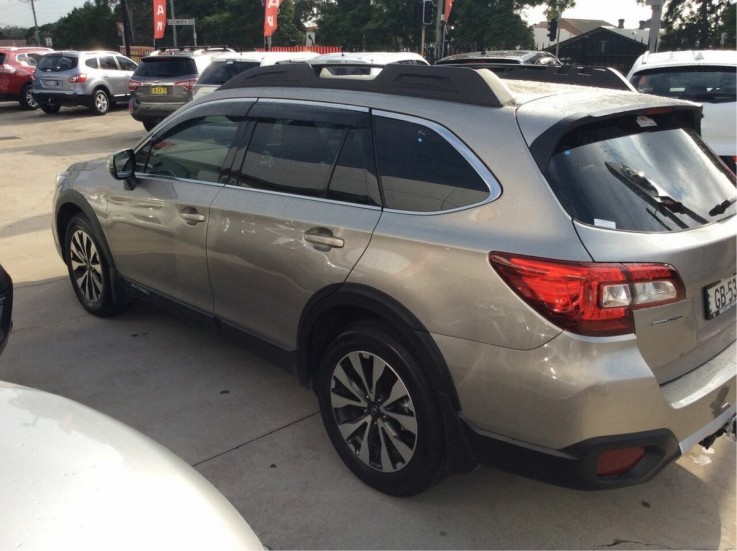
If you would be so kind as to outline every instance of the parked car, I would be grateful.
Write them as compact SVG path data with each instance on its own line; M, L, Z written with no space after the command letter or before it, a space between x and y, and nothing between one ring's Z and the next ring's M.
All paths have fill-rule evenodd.
M212 549L237 551L263 548L258 538L243 518L219 491L193 468L162 446L120 422L71 400L39 390L0 381L0 493L3 505L3 528L0 532L0 549L52 550L57 549L127 551L131 549L157 551L162 549L193 550ZM0 354L5 347L10 332L13 304L13 284L7 272L0 265Z
M640 92L684 99L700 103L703 107L702 136L704 140L734 172L737 159L737 105L736 100L737 78L737 50L703 50L695 51L645 53L636 60L627 77Z
M387 64L376 77L335 76L306 63L256 68L236 76L210 95L184 107L135 147L103 159L75 164L59 176L53 202L53 233L79 303L91 314L108 317L122 311L134 296L186 306L225 329L234 330L315 389L328 435L341 459L366 484L394 496L422 491L444 474L488 463L561 485L597 490L644 482L696 444L733 429L736 403L735 356L737 222L734 187L727 170L698 138L699 106L688 102L621 91L499 79L490 69Z
M340 52L319 55L308 62L313 65L321 65L328 66L329 72L334 75L377 75L383 66L394 63L406 65L428 65L426 59L419 54L412 52Z
M0 47L0 100L7 100L18 101L22 109L32 110L37 108L37 104L32 95L32 79L38 59L44 54L53 50L49 48L33 47Z
M0 264L0 355L6 346L12 324L13 290L13 284L12 279Z
M437 65L451 64L455 65L462 64L473 64L484 63L507 64L540 65L562 65L561 61L554 55L548 52L542 51L511 50L493 51L481 50L483 51L456 54L448 56L436 61Z
M202 47L198 48L169 49L155 52L151 55L143 58L128 84L130 94L129 109L133 119L142 122L145 130L151 130L161 121L193 98L193 88L199 77L217 53L235 53L228 47Z
M194 98L201 97L210 93L239 73L252 68L283 63L304 62L318 55L312 52L256 52L243 52L215 55L208 66L200 75L193 88Z
M118 53L110 51L69 51L49 52L40 58L34 74L33 96L43 111L48 114L57 114L62 106L87 106L94 115L105 115L116 102L125 102L128 98L128 82L136 67L136 62Z

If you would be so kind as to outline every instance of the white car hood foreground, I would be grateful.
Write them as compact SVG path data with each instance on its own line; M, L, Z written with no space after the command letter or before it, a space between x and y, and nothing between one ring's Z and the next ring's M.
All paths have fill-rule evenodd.
M0 381L0 550L44 551L53 550L96 551L227 550L264 549L258 538L226 498L190 466L165 448L120 422L65 398Z

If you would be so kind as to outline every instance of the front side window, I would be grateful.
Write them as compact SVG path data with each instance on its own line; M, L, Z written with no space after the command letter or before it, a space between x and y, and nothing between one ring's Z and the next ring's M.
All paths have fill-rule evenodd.
M583 223L609 229L649 232L677 231L701 226L735 214L735 186L718 160L695 133L679 126L678 122L667 115L630 116L577 128L562 139L548 165L545 176L560 202L572 218Z
M734 102L736 97L737 75L737 68L724 66L699 66L671 67L646 70L637 73L631 77L631 83L639 92L694 101L711 103Z
M427 126L403 120L384 117L375 117L375 140L380 182L383 190L386 208L418 212L436 212L455 209L481 203L489 197L490 191L487 184L464 156L440 134Z
M233 146L239 124L244 118L219 115L210 115L191 119L175 127L170 131L156 138L136 154L136 172L150 175L188 179L209 182L219 182L228 151Z

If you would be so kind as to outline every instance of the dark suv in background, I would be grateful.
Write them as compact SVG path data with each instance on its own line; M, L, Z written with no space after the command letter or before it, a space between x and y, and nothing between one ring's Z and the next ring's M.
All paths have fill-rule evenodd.
M150 130L168 116L193 98L193 88L200 75L210 63L214 53L234 52L230 48L217 46L212 47L169 49L155 52L151 55L143 58L128 84L130 95L129 110L135 120L142 122L146 130Z
M40 57L46 53L54 51L48 48L34 47L0 47L0 100L7 100L18 101L22 109L31 110L36 109L38 106L32 95L32 80L36 65Z
M87 106L95 115L105 115L117 101L126 101L128 96L128 81L137 65L134 61L116 52L110 51L59 51L44 55L39 61L34 75L33 96L45 113L52 114L58 113L62 106Z

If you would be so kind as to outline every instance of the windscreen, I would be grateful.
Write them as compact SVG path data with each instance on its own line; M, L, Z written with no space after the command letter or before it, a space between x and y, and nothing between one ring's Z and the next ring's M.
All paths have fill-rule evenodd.
M586 224L617 230L652 232L680 231L708 224L735 214L735 201L737 193L731 172L727 170L692 130L681 127L675 118L663 115L632 115L576 128L562 139L548 165L545 176L562 205L575 220Z
M198 71L194 60L188 57L151 57L143 60L134 73L134 77L171 78L175 78L193 75L197 75Z
M657 68L641 71L632 76L630 80L633 85L639 92L700 102L713 103L734 102L736 97L737 77L737 68L724 66L699 66Z
M41 57L37 66L39 70L47 72L61 72L70 70L76 68L78 63L78 58L75 56L70 56L59 54L48 54Z
M222 85L236 75L246 70L260 66L260 61L218 61L210 64L202 73L197 84L212 85Z

